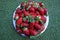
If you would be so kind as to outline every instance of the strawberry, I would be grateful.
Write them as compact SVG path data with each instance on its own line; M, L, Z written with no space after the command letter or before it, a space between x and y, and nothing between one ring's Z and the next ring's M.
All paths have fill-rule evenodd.
M30 34L29 29L27 28L23 28L23 31L25 35L29 36Z
M22 23L22 17L21 17L17 20L16 24L19 25Z
M41 29L39 30L43 31L45 29L44 24L41 24Z
M24 27L28 27L29 25L26 23L22 23L23 28Z
M34 7L30 7L29 10L31 12L35 12L35 11Z
M26 11L24 10L26 9L23 10L24 16L28 16L30 14Z
M34 29L34 26L29 26L28 28L30 29Z
M14 19L17 20L19 19L19 15L17 14L15 14Z
M30 29L30 34L33 36L37 35L37 31L32 29Z
M39 2L40 7L44 6L45 5L41 2L40 4Z
M36 24L40 23L38 22L40 21L35 21Z
M34 12L30 12L30 13L34 19L36 16L36 14Z
M44 14L44 9L42 8L40 8L39 12L41 13L39 14L43 16Z
M35 18L36 16L36 14L33 14L32 17Z
M18 13L19 14L23 12L21 11L19 7L17 10L16 8L16 13Z
M23 15L21 9L19 15L21 18Z
M30 13L34 19L36 16L36 14L34 12L30 12Z
M36 10L36 15L40 15L41 14L37 11Z
M22 32L22 30L18 27L16 25L16 29L19 34L23 33Z
M28 20L27 20L25 21L24 22L24 23L28 23Z
M35 24L35 28L38 30L40 30L41 26L39 24Z
M35 24L35 22L31 22L30 25L31 26L33 27Z
M41 20L45 23L46 21L46 17L45 16L41 16Z
M44 14L47 15L47 8L44 8Z
M38 8L36 7L34 7L35 11L38 11Z
M18 13L21 18L22 15L22 10L19 9L19 7L16 11L17 15Z
M34 12L30 12L31 16L32 15L36 14Z

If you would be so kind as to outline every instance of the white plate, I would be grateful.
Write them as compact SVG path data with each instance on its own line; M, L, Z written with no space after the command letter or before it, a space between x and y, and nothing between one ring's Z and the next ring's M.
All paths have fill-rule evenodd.
M48 26L49 20L49 16L47 16L46 19L46 23L44 25L45 29L42 31L41 31L40 35L41 34L45 31ZM14 17L16 10L15 10L13 14L13 25L16 30L16 22L15 24L16 20L14 20ZM21 34L19 35L26 36L25 34ZM20 8L20 4L19 6L15 9ZM38 34L37 36L39 36ZM47 13L48 13L48 12L47 11Z

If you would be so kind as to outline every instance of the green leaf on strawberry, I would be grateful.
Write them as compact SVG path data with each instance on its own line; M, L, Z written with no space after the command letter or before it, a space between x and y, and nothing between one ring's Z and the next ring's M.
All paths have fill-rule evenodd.
M31 22L35 20L34 19L30 14L27 19L30 23Z
M38 17L35 18L36 21L40 21L40 18Z
M36 1L34 4L34 7L39 7L39 5Z
M26 18L24 16L23 21L26 21Z

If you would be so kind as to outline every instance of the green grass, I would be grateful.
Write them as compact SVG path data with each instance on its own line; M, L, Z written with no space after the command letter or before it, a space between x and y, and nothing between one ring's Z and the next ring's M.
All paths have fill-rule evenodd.
M49 20L49 24L47 30L41 35L36 38L31 39L27 38L26 38L19 36L19 33L18 35L14 28L12 23L12 19L13 13L15 9L22 1L23 0L0 0L0 40L60 40L60 0L45 0L45 2L44 2L46 6L48 9L50 19ZM40 0L38 0L38 1L39 1Z

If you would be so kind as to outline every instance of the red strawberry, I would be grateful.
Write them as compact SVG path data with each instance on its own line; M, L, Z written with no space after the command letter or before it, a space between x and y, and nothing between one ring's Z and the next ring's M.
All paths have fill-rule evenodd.
M32 17L35 18L36 16L36 14L33 14Z
M35 24L35 28L38 30L42 29L40 28L42 27L38 24Z
M34 7L30 7L29 10L31 12L35 12L35 11Z
M37 16L40 15L40 14L37 10L36 13Z
M47 8L44 8L44 14L47 15Z
M46 17L45 16L41 16L41 20L45 23L46 21Z
M45 29L44 24L41 24L41 29L39 30L43 31Z
M29 25L26 23L22 23L23 28L24 27L28 27Z
M36 24L40 23L38 22L40 21L35 21Z
M34 12L30 12L30 13L34 19L36 16L36 14Z
M45 5L41 2L40 4L39 2L40 7L44 6Z
M16 24L19 25L22 23L22 17L21 17L17 20Z
M16 29L19 34L23 33L22 32L22 30L18 27L16 25Z
M18 7L18 9L16 9L16 13L20 15L18 16L22 16L22 9L21 11Z
M35 22L31 22L30 25L31 26L33 27L35 24Z
M30 29L30 34L33 36L37 35L37 31Z
M15 20L18 20L19 19L19 15L17 14L15 14L14 17Z
M16 13L22 13L22 12L19 7L17 10L16 8Z
M28 16L29 14L27 11L26 12L24 8L23 12L25 16Z
M30 29L34 29L35 22L32 22L30 23L28 28Z
M28 28L30 29L34 29L34 26L29 26Z
M27 20L25 21L24 22L24 23L28 23L28 20Z
M34 7L35 11L38 11L38 8L36 7Z
M34 12L30 12L31 16L32 15L36 14Z
M24 28L23 30L24 34L26 34L28 37L30 34L29 29L28 28Z
M39 14L43 16L44 14L44 9L42 8L40 8L39 12L41 13Z

